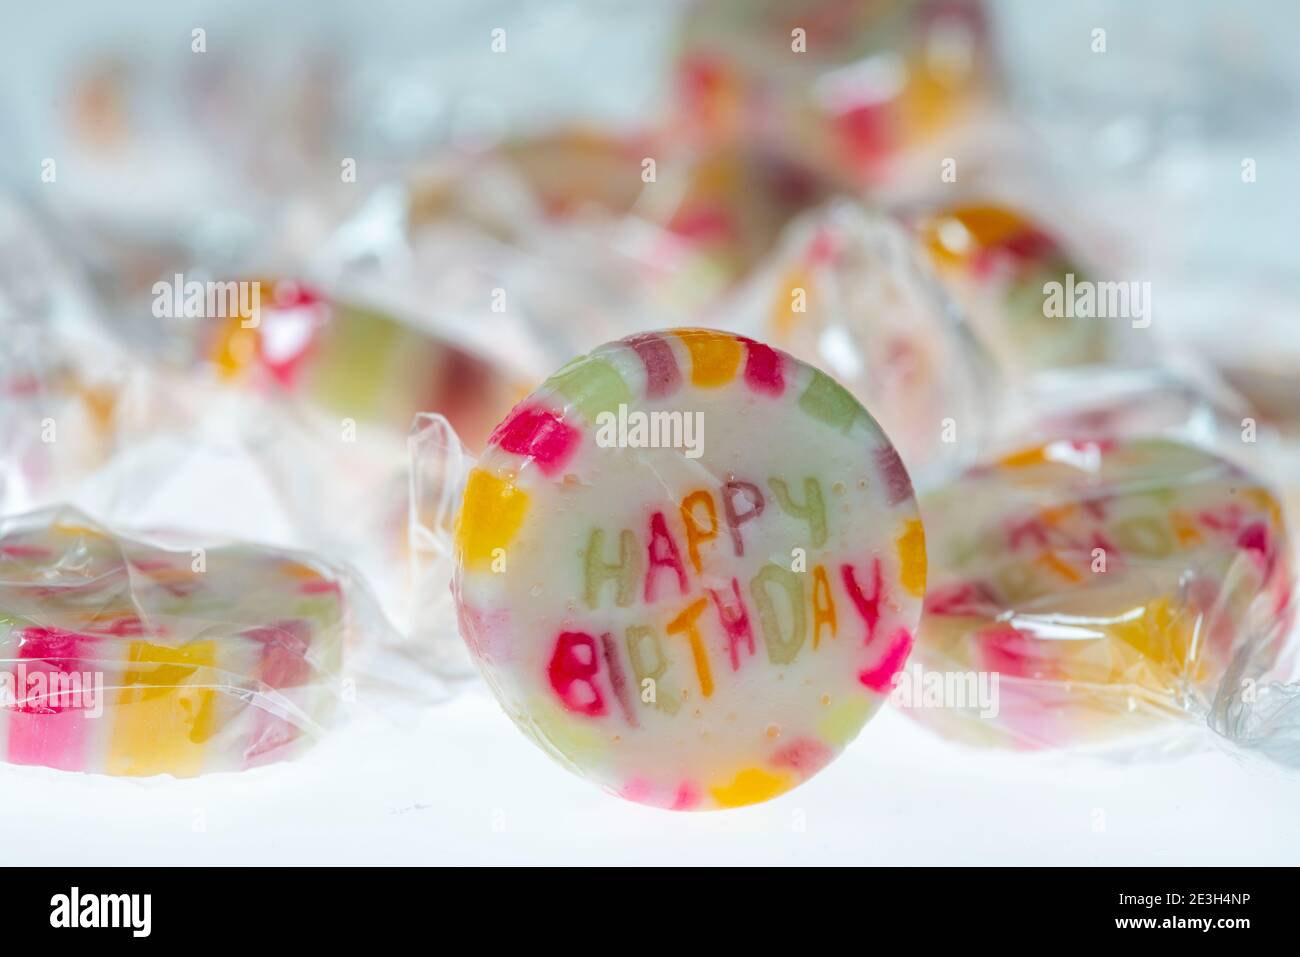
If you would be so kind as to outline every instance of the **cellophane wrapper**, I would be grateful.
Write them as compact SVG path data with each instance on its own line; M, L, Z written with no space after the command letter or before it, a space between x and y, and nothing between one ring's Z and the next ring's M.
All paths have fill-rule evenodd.
M171 775L182 778L212 771L240 770L290 757L319 737L346 692L345 661L358 618L350 573L297 553L246 544L191 548L118 534L65 506L0 520L0 721L0 753L8 762L125 776Z
M1287 670L1286 642L1294 626L1293 554L1278 498L1269 487L1241 468L1198 447L1163 438L1048 441L976 467L921 500L931 567L925 615L900 704L907 713L944 734L973 744L1028 749L1171 750L1197 737L1176 732L1206 724L1243 747L1294 754L1300 720L1293 714L1296 689L1274 681Z

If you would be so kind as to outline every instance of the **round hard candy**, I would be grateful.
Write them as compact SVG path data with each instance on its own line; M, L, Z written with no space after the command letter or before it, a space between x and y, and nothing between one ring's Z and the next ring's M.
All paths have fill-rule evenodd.
M893 446L861 404L827 375L759 342L699 328L643 334L603 346L563 367L501 422L467 482L456 534L456 592L464 637L495 694L517 725L562 765L628 799L680 810L741 806L773 798L810 777L840 752L876 710L909 653L925 586L925 538L908 474Z
M1292 619L1293 564L1280 504L1268 487L1235 465L1198 448L1163 439L1048 441L979 467L922 499L931 534L931 582L916 654L899 684L898 704L918 719L978 743L1034 748L1086 743L1157 730L1179 715L1206 718L1229 675L1256 678L1277 660ZM927 701L927 684L933 675L986 694L984 701Z

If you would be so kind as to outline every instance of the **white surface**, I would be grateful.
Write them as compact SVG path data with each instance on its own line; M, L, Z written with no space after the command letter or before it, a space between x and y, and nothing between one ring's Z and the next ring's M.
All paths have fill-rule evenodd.
M355 719L296 762L248 772L195 779L116 779L0 765L0 842L7 865L438 864L1177 864L1295 864L1300 858L1300 777L1210 751L1181 760L1130 767L1079 759L982 753L943 743L890 709L877 716L842 757L809 783L770 803L736 811L684 814L641 807L604 794L558 767L519 734L485 691L473 684L448 704L417 711L358 698Z

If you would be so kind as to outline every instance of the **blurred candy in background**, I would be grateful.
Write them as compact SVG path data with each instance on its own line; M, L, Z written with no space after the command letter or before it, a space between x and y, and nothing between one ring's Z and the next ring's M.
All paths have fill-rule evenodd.
M1190 443L1173 461L1195 472L1210 453L1247 468L1293 508L1300 503L1300 275L1294 251L1300 201L1287 179L1300 139L1300 68L1287 43L1300 14L1282 2L1233 11L1197 0L1160 16L1119 1L1048 5L1021 0L857 0L411 4L371 3L73 5L65 20L29 6L6 13L12 44L0 75L0 508L5 516L71 503L112 534L149 529L245 542L235 549L302 549L377 597L385 620L355 642L389 642L427 675L465 670L449 598L447 535L465 466L513 404L570 357L637 331L702 324L770 342L832 374L882 423L919 488L966 503L965 480L982 495L995 486L981 466L1014 449L1062 441ZM1160 675L1136 683L1206 717L1215 696L1176 689ZM960 663L989 649L944 632L938 647ZM1086 637L1110 657L1128 633L1110 628Z

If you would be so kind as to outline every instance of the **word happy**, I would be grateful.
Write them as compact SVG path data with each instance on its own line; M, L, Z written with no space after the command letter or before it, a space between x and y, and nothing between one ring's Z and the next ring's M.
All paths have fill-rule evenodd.
M906 628L885 636L880 624L889 603L879 557L861 568L849 563L814 564L804 572L768 560L746 583L708 568L705 549L738 559L746 556L748 527L773 509L807 525L805 542L818 549L828 542L827 511L819 480L808 477L799 496L781 478L768 479L766 495L755 482L728 480L716 496L710 489L696 489L682 498L674 515L653 511L642 532L592 527L583 553L584 605L596 612L611 598L618 609L671 603L671 617L662 636L650 624L633 624L620 634L601 629L564 631L555 638L547 671L551 688L567 710L595 717L617 708L631 727L639 726L638 709L648 707L670 715L678 713L686 682L693 684L704 699L712 696L718 681L759 659L779 668L817 650L824 639L836 639L845 605L857 616L864 646L886 638L891 647L880 666L859 673L860 683L877 692L887 692L898 661L911 644ZM718 637L726 650L723 656L710 655Z
M639 410L629 411L626 404L619 404L617 414L605 410L597 415L596 444L602 448L669 448L684 449L686 458L697 459L703 454L703 412L661 411L646 412Z

